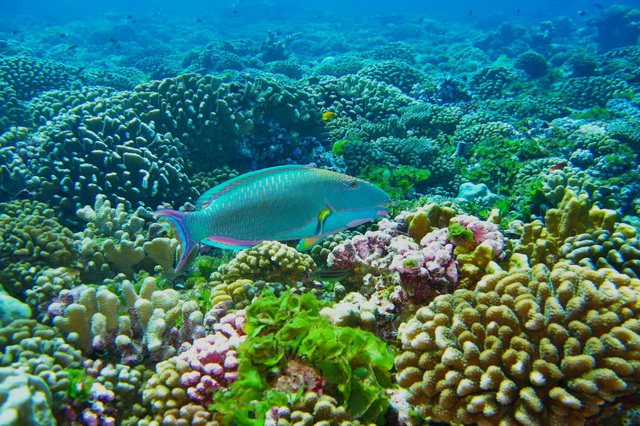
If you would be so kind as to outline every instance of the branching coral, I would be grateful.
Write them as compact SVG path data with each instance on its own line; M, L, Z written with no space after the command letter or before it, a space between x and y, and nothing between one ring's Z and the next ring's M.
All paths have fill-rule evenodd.
M240 251L233 260L219 268L212 276L213 282L232 282L239 279L263 280L280 282L291 286L307 278L309 272L317 268L312 258L282 243L275 241L266 241L254 247Z
M401 326L399 335L405 351L396 358L397 382L409 391L409 401L423 418L464 423L493 424L498 421L530 425L557 424L582 425L587 418L599 414L602 404L611 403L618 397L636 392L639 373L635 367L639 360L640 336L639 281L609 269L596 271L560 262L551 271L544 265L507 272L501 270L482 278L475 291L461 290L437 298L428 306L420 309L411 320Z
M67 335L67 340L81 349L86 354L110 354L124 364L134 364L148 357L158 360L170 357L182 343L190 341L203 333L202 325L203 317L195 301L187 302L182 301L178 292L172 289L159 290L155 279L149 276L141 283L138 293L131 282L125 280L122 284L122 290L125 306L121 303L119 298L104 285L96 289L84 286L62 291L59 296L59 301L50 305L47 312L53 319L53 324Z

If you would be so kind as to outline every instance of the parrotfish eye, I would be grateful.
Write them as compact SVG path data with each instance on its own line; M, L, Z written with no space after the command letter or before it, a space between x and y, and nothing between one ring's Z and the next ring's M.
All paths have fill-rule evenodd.
M351 181L349 184L352 188L356 188L360 185L359 184L358 182L354 180L355 181Z

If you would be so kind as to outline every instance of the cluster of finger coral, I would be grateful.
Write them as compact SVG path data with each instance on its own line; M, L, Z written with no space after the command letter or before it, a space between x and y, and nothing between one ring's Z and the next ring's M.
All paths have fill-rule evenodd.
M46 384L51 393L52 405L55 409L61 409L67 402L69 398L68 391L70 384L69 369L81 368L83 359L81 352L65 342L54 329L39 323L34 320L16 320L0 329L0 366L14 368L19 371L40 377Z
M240 251L230 262L220 267L211 277L214 282L232 282L240 279L276 281L293 287L297 282L307 280L309 271L316 269L316 265L311 257L283 243L275 241L265 241L251 248Z
M268 412L264 424L267 426L284 426L298 424L321 425L329 423L334 423L346 426L358 426L362 424L367 424L351 418L349 412L332 397L328 395L321 395L315 392L307 392L299 400L294 403L292 407L287 406L275 407Z
M131 365L138 363L145 359L161 360L172 356L182 343L190 341L203 334L203 314L199 311L196 301L182 301L177 291L172 289L160 290L155 279L149 276L141 284L138 292L128 280L121 283L121 291L125 304L111 291L105 285L97 288L82 286L61 292L54 303L49 304L47 313L54 326L65 334L66 340L83 351L87 355L108 353L112 358L124 364Z
M179 354L156 365L156 371L146 383L142 392L144 404L149 405L153 420L161 424L197 421L206 421L212 416L208 409L217 391L223 391L238 378L238 346L247 338L243 328L246 319L243 310L223 317L215 324L213 333L195 340L184 348ZM150 424L144 422L152 419L146 419L140 424Z
M637 371L640 325L638 303L640 282L610 269L594 270L559 262L550 270L544 265L507 271L499 270L483 278L474 290L458 290L452 294L439 296L430 304L420 309L412 319L401 325L399 332L403 352L396 357L397 383L408 391L408 401L421 417L460 423L494 424L499 421L525 425L550 424L583 424L587 418L598 414L604 404L611 404L619 397L637 392Z
M570 237L585 233L592 233L600 230L613 232L617 226L617 216L614 211L593 206L588 196L584 193L577 195L568 189L557 208L550 209L546 212L544 222L540 220L535 220L524 225L519 236L514 242L513 251L526 255L530 264L544 263L550 266L559 259L559 249L565 242ZM564 255L572 250L567 246L564 250Z
M0 257L7 266L1 275L8 291L14 295L20 295L34 284L35 276L39 270L45 267L69 266L78 258L77 237L72 231L59 223L53 210L43 203L30 200L23 200L0 204Z
M87 388L85 392L86 401L74 401L72 407L77 412L77 417L88 424L122 424L128 417L145 412L141 404L140 391L144 380L145 366L132 367L128 365L108 363L101 359L93 360L88 359L84 362L78 382L82 382Z
M361 117L370 120L387 118L402 107L407 106L415 102L409 96L405 95L397 88L380 81L375 80L368 77L359 77L355 75L347 75L339 78L322 80L319 85L314 88L314 96L317 102L324 108L329 109L337 114L354 119Z
M156 223L146 227L152 213L140 206L133 214L127 210L124 204L118 203L114 208L104 194L97 194L93 207L88 205L76 211L77 218L86 223L86 227L81 234L80 255L84 262L82 277L91 282L99 282L106 277L112 278L116 273L123 273L129 276L133 275L134 270L146 270L152 273L157 269L168 274L173 270L178 243L176 239L169 237L167 231Z

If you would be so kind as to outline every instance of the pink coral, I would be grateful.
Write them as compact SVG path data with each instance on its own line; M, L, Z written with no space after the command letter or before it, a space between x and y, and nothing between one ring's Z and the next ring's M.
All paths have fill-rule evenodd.
M451 219L451 221L459 224L469 230L472 231L476 247L484 242L492 248L497 256L502 255L504 247L504 237L496 224L481 220L473 216L465 215L460 215Z
M402 213L394 221L382 220L378 231L369 231L363 235L358 235L336 246L328 258L327 263L330 268L353 269L362 280L360 292L368 296L378 290L399 285L402 289L401 299L410 299L415 303L425 302L439 294L453 292L459 279L456 245L460 244L449 237L447 228L435 229L425 235L418 244L405 232L407 225ZM498 258L504 253L504 239L497 225L467 215L455 216L451 221L459 224L472 232L474 240L466 243L466 249L472 251L481 244L490 246Z
M246 321L243 310L233 314L228 314L214 325L214 333L205 337L197 339L184 351L175 357L178 362L182 361L192 369L182 374L180 380L181 387L187 388L187 395L190 400L202 404L211 403L213 393L218 389L227 387L238 378L237 369L238 365L237 348L247 337L242 329Z

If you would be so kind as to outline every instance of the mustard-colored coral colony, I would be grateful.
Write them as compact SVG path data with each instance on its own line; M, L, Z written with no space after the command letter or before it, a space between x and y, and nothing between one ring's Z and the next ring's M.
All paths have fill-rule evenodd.
M338 2L258 1L82 4L71 2L6 2L0 21L0 426L374 425L631 426L640 423L640 13L635 2L552 2L546 5L487 2Z

